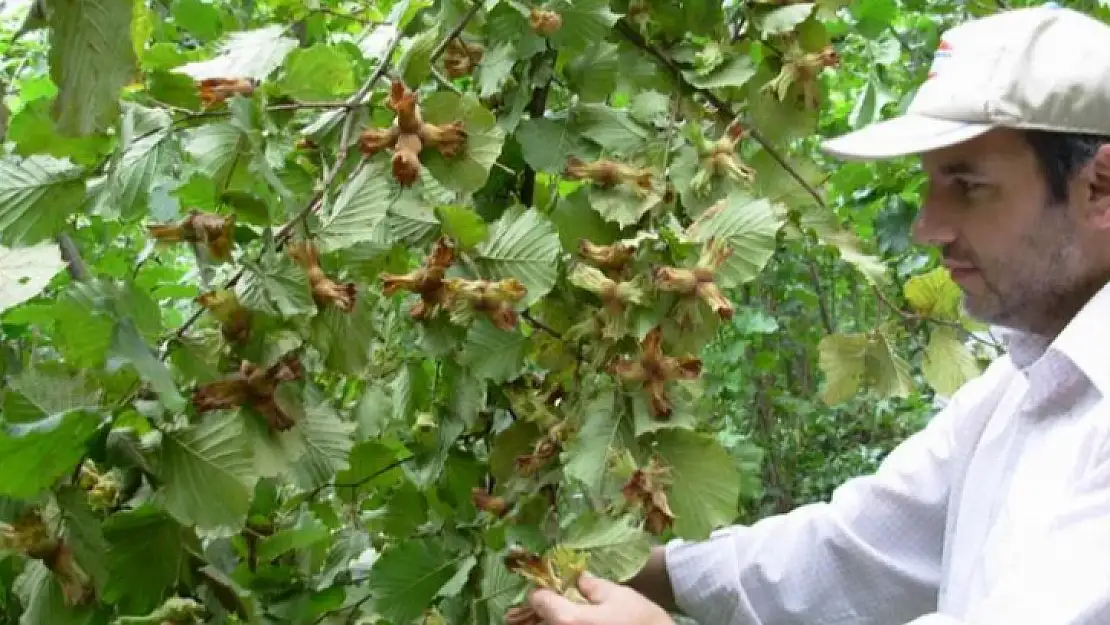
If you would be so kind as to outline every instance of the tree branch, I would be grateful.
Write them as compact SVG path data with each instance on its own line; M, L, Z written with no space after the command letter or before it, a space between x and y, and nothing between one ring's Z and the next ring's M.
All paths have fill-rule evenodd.
M281 249L290 238L297 223L303 220L320 206L328 189L333 185L341 168L355 117L354 112L385 73L390 65L390 59L403 36L398 33L382 56L377 68L357 92L346 101L338 153L334 167L327 173L322 186L313 196L302 210L280 229L275 238L276 248ZM204 308L198 308L178 329L173 335L179 339L183 337L204 312ZM222 288L229 289L238 284L245 272L245 268L240 268ZM163 359L168 352L163 344Z
M546 108L547 99L551 83L550 78L542 85L534 88L527 109L531 119L542 119ZM532 166L526 164L522 179L520 193L521 202L524 206L531 207L534 201L535 182L537 173ZM536 63L536 68L533 72L533 77L549 61L553 66L558 53L553 49L549 48Z
M645 39L625 21L621 20L616 24L616 28L629 42L647 52L673 73L678 84L686 91L704 97L716 110L717 115L727 122L737 119L737 115L728 103L722 100L710 90L697 87L688 82L683 75L680 66L666 54ZM780 152L754 127L747 126L747 131L776 162L815 199L819 206L826 207L826 203L818 191L788 163Z
M67 263L67 269L72 279L77 282L86 282L90 277L90 273L87 266L81 257L78 248L72 239L68 234L63 232L56 235L56 240L60 248L61 256Z

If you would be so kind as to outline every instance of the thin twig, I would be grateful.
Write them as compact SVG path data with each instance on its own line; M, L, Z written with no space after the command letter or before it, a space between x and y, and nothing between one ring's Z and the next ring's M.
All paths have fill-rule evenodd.
M522 313L522 317L537 328L560 340L564 337L559 332L535 318L530 311L526 310Z
M433 52L430 61L432 65L441 57L452 40L459 36L466 26L482 7L484 3L479 0L472 3L471 7L465 15L446 37L441 40Z
M991 342L978 336L959 323L954 321L940 319L907 311L899 307L888 299L883 292L877 287L873 285L872 287L877 296L880 301L906 321L915 321L931 323L939 325L951 327L961 331L969 337L987 346L995 349L999 349L999 345Z
M821 278L817 269L815 262L811 259L809 263L809 269L815 290L815 294L818 300L820 316L824 327L829 334L836 332L827 306L825 300Z

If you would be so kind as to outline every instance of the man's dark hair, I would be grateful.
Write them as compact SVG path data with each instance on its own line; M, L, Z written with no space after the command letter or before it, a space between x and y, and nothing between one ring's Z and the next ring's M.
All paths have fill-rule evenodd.
M1038 130L1028 130L1024 133L1039 162L1048 184L1050 199L1053 203L1064 203L1068 198L1068 183L1075 174L1094 157L1100 147L1104 144L1110 143L1110 136L1053 132Z

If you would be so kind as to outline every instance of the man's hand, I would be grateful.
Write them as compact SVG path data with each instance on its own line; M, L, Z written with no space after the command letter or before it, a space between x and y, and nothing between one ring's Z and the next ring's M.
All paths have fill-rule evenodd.
M529 603L547 625L674 625L673 620L662 608L630 588L584 573L579 577L578 588L591 605L575 603L550 590L536 590L529 596Z

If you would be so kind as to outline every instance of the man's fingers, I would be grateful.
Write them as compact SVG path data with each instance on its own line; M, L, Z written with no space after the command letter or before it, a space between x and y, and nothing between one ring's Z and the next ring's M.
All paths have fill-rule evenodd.
M611 597L615 589L619 588L618 584L596 577L588 572L584 572L579 576L578 583L579 589L586 598L592 603L602 603Z
M529 597L529 603L539 616L548 624L563 625L570 625L579 622L575 619L580 607L552 590L541 589L532 592Z

